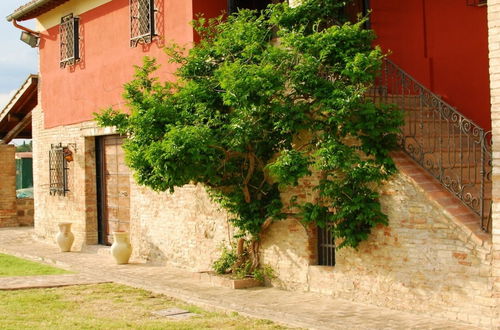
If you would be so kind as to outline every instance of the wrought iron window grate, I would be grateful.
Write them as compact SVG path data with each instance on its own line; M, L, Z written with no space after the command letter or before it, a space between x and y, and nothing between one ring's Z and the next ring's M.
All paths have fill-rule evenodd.
M74 65L79 59L79 18L75 17L71 14L66 16L62 17L60 27L60 67L63 68L67 65Z
M318 226L317 229L318 253L318 265L327 266L335 266L335 243L331 228L331 226L326 226L324 229Z
M131 35L130 46L135 47L139 44L151 43L156 35L155 22L155 5L154 0L130 0L130 29Z
M50 195L65 195L69 191L68 186L68 167L67 162L64 156L64 148L61 143L57 144L52 144L49 153L49 163L50 191Z

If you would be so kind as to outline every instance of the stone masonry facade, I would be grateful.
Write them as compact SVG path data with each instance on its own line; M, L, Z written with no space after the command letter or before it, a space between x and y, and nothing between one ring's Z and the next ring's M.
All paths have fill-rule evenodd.
M500 323L500 0L488 0L488 25L490 69L491 114L492 126L493 152L493 184L492 233L493 257L492 264L493 297L496 299L496 318L499 325Z
M292 213L288 219L272 224L264 234L261 249L262 262L271 266L278 274L272 285L291 290L318 292L340 298L461 321L494 329L500 326L500 145L494 142L500 139L500 0L488 0L488 11L493 142L493 207L491 235L481 234L460 207L442 202L444 193L438 189L429 194L432 182L421 183L422 174L413 175L411 167L404 160L397 163L401 171L381 188L383 209L389 215L389 226L376 228L368 239L357 250L346 248L336 252L336 265L332 267L317 266L316 230L313 226L304 227ZM76 240L73 249L78 250L97 243L97 217L95 136L115 134L113 129L98 128L91 122L45 129L42 108L33 109L35 228L36 235L41 239L55 243L58 222L72 222ZM134 260L165 263L194 271L206 271L219 254L219 246L232 239L233 231L228 222L228 215L211 202L201 186L190 185L177 189L174 194L158 193L137 185L130 176L130 228ZM68 193L64 196L50 196L49 191L49 165L48 156L51 144L71 145L75 161L69 163L68 178ZM1 198L0 227L17 214L15 200ZM11 153L8 146L0 146L0 160ZM306 181L301 198L315 198L307 189ZM0 163L0 180L5 183L5 172Z
M34 224L34 199L32 198L19 198L16 200L17 208L17 222L19 226L33 226Z
M17 216L16 193L16 177L15 154L15 145L10 145L0 144L0 219L0 228L5 227L13 227L18 225Z
M402 166L397 166L401 171L381 188L383 210L389 217L389 226L380 226L373 231L368 240L362 243L357 250L346 248L336 251L336 263L334 267L318 266L316 259L316 234L314 228L303 226L295 217L273 224L265 234L262 244L262 261L272 267L279 275L273 284L287 289L318 292L340 298L373 304L390 308L427 314L493 328L496 323L495 304L491 289L492 260L491 255L492 247L487 235L478 234L467 228L460 218L468 215L466 210L452 202L445 208L435 201L445 195L437 183L434 192L430 193L409 174L417 165L406 159ZM430 177L424 180L433 181Z
M319 292L341 298L370 303L395 309L413 311L489 327L498 324L498 297L493 295L492 288L496 285L495 270L493 263L495 242L473 232L457 220L452 208L450 212L433 201L434 195L428 195L415 178L402 171L382 188L382 202L390 220L390 226L377 228L370 237L358 250L344 249L337 252L335 267L316 266L316 228L305 227L294 217L275 223L265 232L261 249L262 261L274 268L279 277L271 284L288 289ZM95 136L114 134L112 129L97 128L93 122L47 129L43 129L43 112L37 107L33 114L34 154L35 233L39 238L54 243L58 222L72 222L76 239L73 249L78 250L97 243L97 218ZM135 260L159 262L177 266L193 271L206 271L219 254L219 245L232 239L233 230L228 223L228 216L211 202L202 187L190 185L177 189L174 194L158 193L137 185L130 176L130 230ZM51 144L70 145L75 160L69 164L68 177L69 192L64 196L50 196L49 191L49 167L48 156ZM303 198L314 198L305 192Z
M16 176L15 153L15 145L0 145L0 224L0 228L8 227L27 226L32 226L34 219L34 200L31 198L16 199Z
M85 246L97 244L97 205L95 136L115 134L114 130L109 128L97 128L94 122L44 129L43 124L43 112L38 106L33 113L33 155L35 210L35 232L39 239L53 242L58 230L58 222L73 222L72 230L75 235L74 250L83 250ZM204 189L198 186L188 186L177 189L174 194L156 192L136 185L131 175L130 210L130 222L131 242L134 248L133 257L137 260L166 262L195 271L208 271L212 262L218 257L219 245L224 241L228 241L232 236L225 213L221 212L209 199ZM68 164L68 191L65 196L49 195L49 152L51 144L60 144L69 146L73 153L74 160Z

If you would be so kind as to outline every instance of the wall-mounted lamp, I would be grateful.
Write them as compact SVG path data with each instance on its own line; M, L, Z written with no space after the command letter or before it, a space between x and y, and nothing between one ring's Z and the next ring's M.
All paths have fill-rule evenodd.
M33 48L37 47L39 43L39 38L38 36L31 33L30 32L22 31L21 34L20 40L31 46Z
M73 160L73 152L67 147L63 147L63 153L64 159L68 162L74 161Z
M68 162L68 163L74 160L73 155L73 151L69 148L72 147L75 153L77 150L76 143L68 143L67 146L63 147L62 146L64 159Z

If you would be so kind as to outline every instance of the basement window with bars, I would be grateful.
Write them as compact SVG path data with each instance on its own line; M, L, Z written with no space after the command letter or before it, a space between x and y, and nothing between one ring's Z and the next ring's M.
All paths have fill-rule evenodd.
M130 46L135 47L139 44L144 44L151 43L156 35L155 26L155 5L154 0L130 0L130 34L131 32Z
M79 54L79 18L72 15L74 14L69 14L69 15L62 17L61 21L59 34L60 36L60 67L63 68L69 65L73 65L80 59Z
M67 149L60 144L52 144L49 153L49 161L50 195L54 195L65 196L68 191L68 165L65 156L64 150Z
M317 226L317 237L318 247L317 245L318 253L318 265L325 266L335 266L335 243L333 235L331 230L331 226L327 226L323 228Z

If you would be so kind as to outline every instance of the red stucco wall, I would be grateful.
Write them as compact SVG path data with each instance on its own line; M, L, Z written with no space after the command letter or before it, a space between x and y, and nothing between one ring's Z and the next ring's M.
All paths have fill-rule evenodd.
M197 19L200 14L207 18L213 17L217 17L223 14L227 13L227 0L213 0L209 1L205 0L193 0L193 19ZM198 42L200 37L196 33L194 36L195 41Z
M466 5L466 1L448 0L372 0L372 27L378 35L377 43L381 45L384 50L392 52L391 59L422 83L481 126L487 129L491 128L489 93L487 16L486 7L471 7Z
M166 57L161 48L166 42L173 41L183 45L191 45L193 41L193 31L190 23L194 14L192 1L158 1L163 6L159 8L158 32L163 38L146 47L131 48L129 44L129 0L115 0L80 15L82 51L81 60L76 66L62 69L59 66L59 49L58 26L52 28L42 34L40 47L41 101L45 116L45 127L49 128L57 126L82 122L93 118L93 113L109 106L123 107L123 84L131 80L134 71L133 66L141 64L145 55L157 57L162 66L158 73L162 79L172 79L172 73L176 68L166 62ZM205 4L196 11L205 10L212 14L219 11Z

